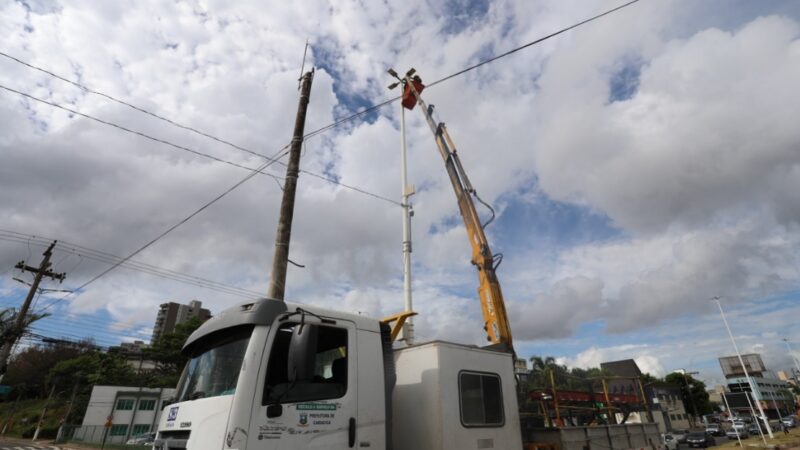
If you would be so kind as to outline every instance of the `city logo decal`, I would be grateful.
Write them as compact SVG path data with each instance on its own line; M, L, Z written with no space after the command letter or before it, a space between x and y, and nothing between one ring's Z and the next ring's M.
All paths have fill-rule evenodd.
M306 426L308 423L308 414L306 413L300 413L299 418L299 425L302 426Z
M177 407L174 407L170 408L167 420L168 422L177 420L176 419L178 414L179 407L175 406Z

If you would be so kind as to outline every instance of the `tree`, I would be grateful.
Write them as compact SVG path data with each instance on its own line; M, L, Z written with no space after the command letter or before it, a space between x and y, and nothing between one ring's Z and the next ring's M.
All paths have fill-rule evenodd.
M17 330L18 311L14 308L6 308L0 311L0 346L9 343L13 345L20 338L22 333L34 322L50 315L48 314L40 314L30 313L26 315L21 325L21 329Z
M72 386L77 384L85 389L97 384L102 385L137 385L139 380L134 370L122 356L118 355L93 351L69 360L60 362L51 369L48 376L48 383L60 386Z
M176 387L182 370L187 361L187 357L180 352L188 337L204 322L198 317L193 317L177 326L173 332L164 334L148 348L144 352L144 357L155 362L156 366L155 370L148 374L146 384L152 387Z
M678 386L681 391L682 399L684 403L684 408L694 414L693 407L697 408L696 414L700 416L714 412L713 407L710 402L708 393L706 389L706 385L702 381L695 379L690 375L677 372L669 373L665 378L665 382Z
M53 342L29 347L14 356L9 365L8 371L4 378L4 384L15 386L25 385L21 393L25 397L42 398L48 395L48 389L47 376L51 369L61 362L75 358L89 351L89 344L75 343Z

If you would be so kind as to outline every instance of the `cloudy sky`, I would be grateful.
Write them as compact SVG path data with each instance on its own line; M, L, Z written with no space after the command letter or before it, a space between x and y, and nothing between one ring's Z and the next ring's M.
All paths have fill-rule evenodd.
M633 6L426 90L424 96L448 125L475 188L499 213L487 231L494 250L506 256L499 270L519 355L554 355L570 366L593 366L610 359L635 357L644 370L661 375L679 368L698 371L711 384L722 378L716 358L732 350L711 296L721 296L742 349L761 352L769 366L780 371L792 365L781 338L789 338L800 351L800 132L797 103L800 91L800 6L794 0L642 0ZM0 124L0 306L19 306L27 288L12 278L31 279L12 268L17 261L38 262L49 238L62 242L53 255L54 269L68 273L63 285L45 282L47 289L77 288L110 266L96 251L125 257L244 178L254 168L289 143L298 97L297 86L306 38L310 45L305 68L316 68L306 131L314 130L394 95L385 69L415 67L424 80L434 80L621 4L607 0L495 1L468 0L381 2L144 1L128 2L2 0L0 8ZM44 293L34 309L53 313L35 327L39 335L76 339L91 336L102 345L149 337L158 303L199 299L214 312L267 291L284 166L275 163L266 170L279 178L257 175L134 258L138 267L119 267L73 295ZM288 300L378 316L402 309L401 209L391 202L304 174L300 176L290 258L306 268L289 268ZM484 340L469 246L443 166L420 112L408 113L409 179L415 185L413 231L414 299L418 337L481 344ZM393 200L400 200L399 107L396 103L306 140L301 165L306 170ZM16 62L8 55L239 147L201 136ZM176 145L170 146L88 119L76 111ZM8 89L71 109L67 112Z

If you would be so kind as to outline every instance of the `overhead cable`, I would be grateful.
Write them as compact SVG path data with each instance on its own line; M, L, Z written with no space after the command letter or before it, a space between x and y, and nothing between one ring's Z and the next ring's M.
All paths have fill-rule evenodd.
M438 79L426 85L429 88L464 74L468 72L529 47L538 44L561 34L579 27L636 3L641 0L633 0L624 4L552 33L485 60L454 73ZM337 120L330 124L310 132L305 137L312 137L376 110L379 109L400 99L401 95L383 101L380 103L367 107L355 113Z
M0 88L27 98L71 113L126 132L184 151L219 162L250 171L256 171L273 178L278 181L282 181L282 179L273 174L268 173L264 173L259 170L255 169L205 153L160 138L154 137L143 132L131 129L113 122L108 121L64 106L0 84Z
M263 164L257 170L250 173L225 191L208 202L195 211L172 226L130 254L81 285L72 292L67 294L44 307L40 312L46 310L75 293L86 287L118 267L146 249L164 237L171 232L187 222L200 213L230 193L249 180L262 170L266 168L278 160L273 157L267 162ZM288 147L287 144L281 151Z
M257 298L261 296L260 292L242 288L197 276L159 267L151 264L130 260L120 264L127 269L167 279L210 289L239 296L248 299ZM83 258L105 263L112 264L123 260L125 258L108 253L65 241L60 239L54 248L68 255L73 254ZM27 235L10 230L0 229L0 240L19 242ZM28 237L38 246L47 245L55 239L33 236Z
M105 93L90 88L82 84L30 63L0 51L0 55L25 66L41 72L75 86L86 92L100 96L166 122L172 125L195 133L249 154L263 158L270 159L266 155L244 147L192 127L181 124L173 120ZM79 112L70 108L0 85L0 87L28 98L69 112L130 133L204 157L248 170L253 169L216 157L158 138L153 137L141 132ZM388 198L316 173L301 169L302 172L333 184L400 206L403 206L398 202ZM338 125L334 123L305 136L304 140L312 137ZM363 115L384 105L378 105L368 110L357 113ZM272 177L279 182L283 180L272 174L264 174ZM351 120L350 118L343 121Z
M168 123L177 127L194 133L247 153L267 159L266 155L259 153L190 126L184 125L166 117L162 116L147 109L130 103L105 93L90 88L82 84L35 65L27 62L1 51L0 55L32 69L43 73L72 85L86 92L103 97L107 99Z

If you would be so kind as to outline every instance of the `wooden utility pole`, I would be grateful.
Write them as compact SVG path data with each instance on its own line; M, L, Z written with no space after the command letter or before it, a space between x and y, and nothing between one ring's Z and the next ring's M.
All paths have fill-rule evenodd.
M271 275L271 279L268 290L267 298L284 301L286 276L289 259L289 248L291 233L297 181L299 172L299 163L303 140L305 121L314 71L313 69L302 76L301 92L293 135L283 191L283 196L280 211Z
M58 241L54 241L43 254L44 257L38 268L26 265L24 261L17 263L15 267L20 270L36 273L27 296L17 315L15 324L11 334L10 338L5 341L0 349L0 382L6 373L8 360L14 345L24 332L26 325L26 319L28 315L28 311L37 291L42 278L46 276L55 280L61 282L66 278L64 273L55 273L49 270L52 251Z

